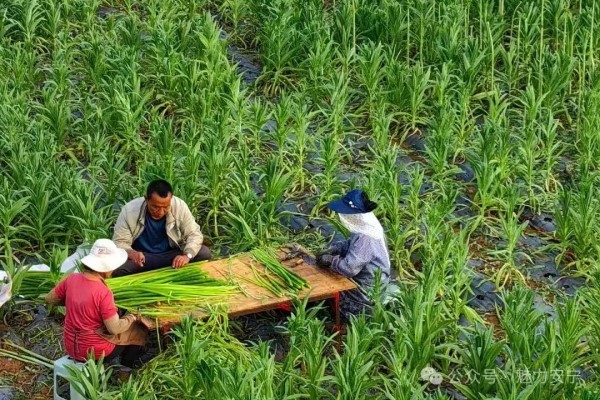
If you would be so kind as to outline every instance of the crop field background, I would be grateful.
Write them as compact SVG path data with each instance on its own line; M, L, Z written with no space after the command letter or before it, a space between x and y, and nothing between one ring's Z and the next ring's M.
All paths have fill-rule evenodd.
M24 266L43 261L55 268L80 244L109 236L121 205L142 193L150 179L166 178L190 207L217 256L249 250L260 245L296 241L316 250L335 236L336 221L324 205L350 188L363 187L380 206L375 212L385 227L394 269L396 293L394 301L378 306L373 319L351 321L343 338L330 336L328 314L302 304L277 330L285 346L283 355L272 342L247 343L232 336L221 317L199 325L187 320L176 332L176 343L121 388L109 384L108 372L89 366L90 398L257 399L599 399L600 365L600 182L600 5L592 0L481 1L369 0L156 0L134 1L66 0L5 0L0 3L0 266L16 279ZM11 314L1 331L11 331ZM11 382L0 375L0 385Z

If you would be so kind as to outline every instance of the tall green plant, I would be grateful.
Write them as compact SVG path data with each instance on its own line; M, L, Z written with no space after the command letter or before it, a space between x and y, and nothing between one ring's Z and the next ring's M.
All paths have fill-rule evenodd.
M377 382L374 378L374 369L378 363L383 337L383 332L376 327L370 326L363 316L354 319L350 325L348 334L344 343L344 351L341 355L337 350L335 353L335 360L332 364L334 379L339 399L359 399L364 398L368 390L376 387Z

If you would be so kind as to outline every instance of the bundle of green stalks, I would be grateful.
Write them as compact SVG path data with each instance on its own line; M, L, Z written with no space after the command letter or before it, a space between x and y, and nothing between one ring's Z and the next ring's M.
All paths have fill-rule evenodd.
M106 281L108 286L114 294L115 302L118 307L131 311L141 311L142 307L147 315L180 314L182 307L165 307L161 312L161 306L165 303L169 305L173 303L185 303L199 305L209 303L208 299L231 295L238 292L238 288L216 279L211 278L199 268L199 263L194 263L180 269L174 269L169 267L143 273L110 279Z
M250 254L254 259L265 267L266 272L275 274L280 279L275 279L267 273L264 278L255 273L256 281L254 283L269 290L276 295L280 296L287 292L295 293L305 288L309 287L309 283L304 279L283 266L279 261L273 249L267 248L258 248L251 251Z
M25 271L22 281L17 294L26 299L37 299L46 294L55 287L56 282L50 272L40 271Z

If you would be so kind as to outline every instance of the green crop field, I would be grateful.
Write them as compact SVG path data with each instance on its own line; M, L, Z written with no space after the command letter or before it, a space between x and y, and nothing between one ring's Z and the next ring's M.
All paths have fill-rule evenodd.
M324 205L349 189L361 186L379 206L376 213L385 228L393 266L396 294L388 304L379 304L373 318L352 320L343 337L330 334L328 313L301 304L277 330L285 345L283 351L265 340L251 343L235 338L220 315L202 324L187 321L175 331L175 343L123 386L116 386L102 366L91 363L75 380L86 383L89 399L391 399L545 399L600 399L600 5L593 0L48 0L4 0L0 2L0 267L12 277L15 294L29 265L42 262L56 268L79 244L110 236L121 205L142 193L149 180L162 177L174 184L175 194L187 202L216 254L226 255L294 240L315 251L333 238L337 222ZM7 328L18 315L18 304L8 303L1 311ZM0 372L0 386L11 384Z

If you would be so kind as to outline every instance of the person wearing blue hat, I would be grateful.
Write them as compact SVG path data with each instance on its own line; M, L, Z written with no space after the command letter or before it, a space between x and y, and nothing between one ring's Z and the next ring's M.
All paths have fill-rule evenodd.
M317 265L328 268L342 275L353 279L359 288L354 290L343 292L341 296L341 313L347 319L352 315L364 311L368 313L371 309L373 304L367 293L374 288L377 271L380 271L380 277L383 288L389 283L390 267L390 260L383 228L373 211L377 207L376 203L370 200L365 192L359 189L353 189L342 198L329 203L328 208L337 213L341 222L350 232L350 236L347 240L334 243L327 249L317 254Z

